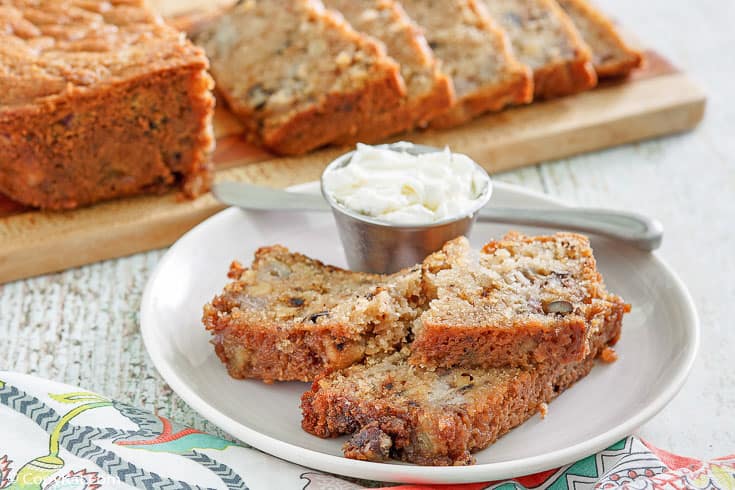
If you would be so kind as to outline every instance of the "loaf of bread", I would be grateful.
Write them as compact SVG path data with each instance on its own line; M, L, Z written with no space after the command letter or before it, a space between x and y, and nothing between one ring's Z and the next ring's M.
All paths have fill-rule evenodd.
M643 61L642 53L628 45L616 28L613 22L587 0L556 0L570 17L586 43L590 46L592 51L594 66L599 77L619 77L628 75L632 70L640 66Z
M328 10L317 0L242 0L198 35L197 40L206 50L218 89L233 112L241 118L251 139L280 154L300 154L338 140L353 138L364 125L371 124L370 116L378 117L402 103L406 92L397 63L388 57L383 46L355 30L340 16Z
M92 2L84 0L3 0L0 7L0 192L25 205L50 209L69 209L116 197L164 191L177 184L188 197L207 191L211 176L210 155L213 145L211 122L213 110L212 81L207 72L208 63L204 53L148 9L143 0L113 0L106 2Z
M571 20L554 0L480 0L487 8L490 14L508 34L512 43L514 54L525 64L532 68L534 76L534 93L536 98L543 99L573 94L596 86L597 78L592 62L592 54Z
M531 237L510 233L502 239L490 242L479 252L471 249L468 240L463 237L451 241L424 261L422 280L428 308L417 320L412 331L413 337L411 363L427 367L452 367L485 368L513 366L524 367L545 363L563 364L584 359L588 352L590 336L600 315L621 317L628 307L622 300L608 293L596 268L595 260L586 237L569 233Z
M531 72L512 55L510 45L502 32L492 21L476 0L401 0L402 4L407 12L422 28L434 52L441 63L441 68L453 81L457 100L453 107L431 121L432 127L451 127L462 123L483 112L500 110L511 104L521 104L530 102L533 95Z
M250 268L245 268L234 262L228 274L233 281L204 309L203 323L211 333L216 352L226 366L230 375L236 378L255 378L267 381L310 381L323 372L348 366L370 355L389 353L402 346L417 311L416 306L420 300L420 267L387 276L351 272L325 265L279 246L260 248Z
M475 462L472 454L487 447L510 430L524 422L592 369L596 356L619 338L622 318L616 312L607 317L602 316L590 340L590 352L585 359L566 364L550 362L527 369L513 368L479 369L453 368L424 369L410 364L408 351L372 359L344 370L320 377L302 397L303 430L323 438L355 434L344 446L345 457L362 460L382 461L392 457L420 465L463 465Z
M451 107L454 98L451 80L439 70L437 62L420 29L407 15L395 0L323 0L328 8L338 10L355 29L375 38L383 43L387 49L387 54L397 62L406 87L406 95L400 103L381 114L369 114L356 133L340 139L339 143L372 142L390 135L418 126L425 126L431 118Z

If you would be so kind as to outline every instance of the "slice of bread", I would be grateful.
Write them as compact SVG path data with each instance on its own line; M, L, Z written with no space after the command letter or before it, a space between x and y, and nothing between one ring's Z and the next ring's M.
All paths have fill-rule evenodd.
M211 333L216 352L234 378L257 378L266 381L312 381L317 375L329 370L343 368L361 360L364 356L389 353L400 347L416 314L421 292L419 267L388 276L352 272L326 265L280 246L259 248L250 269L234 262L228 275L233 281L210 303L204 307L203 323Z
M627 76L633 69L640 67L643 61L643 56L641 52L631 47L623 38L611 20L587 0L556 0L570 17L586 43L590 46L592 51L594 66L599 78Z
M452 105L454 98L451 80L439 70L437 62L420 29L408 16L395 0L322 0L328 8L338 10L355 29L380 41L385 45L388 55L400 64L400 71L406 86L406 94L401 103L389 108L383 113L368 114L365 121L355 134L347 135L339 140L340 143L371 142L417 126L425 126L432 117L446 110Z
M410 364L406 351L381 358L371 358L367 362L318 378L302 397L302 426L307 432L323 438L355 433L344 447L345 456L354 459L381 461L392 457L421 465L461 465L474 463L472 453L484 449L510 430L546 408L546 404L592 370L596 356L619 338L622 314L603 317L591 340L589 354L584 360L562 365L552 362L530 368L467 369L461 368L428 370Z
M509 105L529 103L533 96L531 72L512 55L510 45L502 32L492 21L476 0L402 0L401 4L411 17L421 26L430 46L441 63L441 68L453 81L457 101L453 107L431 121L431 127L451 127L462 123L484 112L500 110Z
M406 92L397 63L386 56L382 45L357 32L340 16L328 10L317 0L244 0L239 2L197 36L197 42L205 48L218 89L233 112L243 120L250 138L279 154L301 154L349 135L355 135L366 120L366 115L380 114L400 104Z
M463 237L450 241L439 251L428 257L423 264L424 294L429 301L428 308L414 324L411 363L427 367L451 367L486 368L510 366L522 367L551 362L561 364L583 360L589 351L589 341L600 315L622 315L628 307L621 299L607 293L599 273L587 238L577 234L561 233L549 236L528 237L511 232L503 239L490 242L480 251L472 250L467 239Z
M532 68L534 75L534 94L536 98L544 99L572 94L592 88L597 84L597 78L592 62L592 54L571 20L554 0L480 0L487 8L490 14L508 34L512 44L514 54L525 64Z

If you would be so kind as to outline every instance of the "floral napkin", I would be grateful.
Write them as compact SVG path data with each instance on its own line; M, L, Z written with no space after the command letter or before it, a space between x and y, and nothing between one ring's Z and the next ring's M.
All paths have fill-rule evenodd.
M175 423L165 418L78 388L18 373L0 372L0 489L39 490L88 490L125 488L166 489L303 489L314 490L339 489L358 490L362 486L335 476L308 469ZM631 435L597 454L564 467L512 480L440 487L408 485L393 488L408 490L439 488L462 490L498 489L607 489L616 488L655 489L735 489L735 455L707 462L676 456L657 449Z

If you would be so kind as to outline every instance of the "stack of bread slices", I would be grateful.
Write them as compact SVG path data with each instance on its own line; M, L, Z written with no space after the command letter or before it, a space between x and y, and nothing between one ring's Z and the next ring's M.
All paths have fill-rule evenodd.
M241 0L197 34L196 41L205 48L218 89L232 111L242 119L250 139L279 154L300 154L330 143L373 142L413 128L457 126L481 114L541 99L563 96L594 88L601 77L623 77L643 62L641 54L627 45L610 20L585 0Z
M233 263L229 274L233 281L205 307L203 320L220 359L234 378L255 378L270 383L277 381L309 381L313 387L302 396L303 429L317 436L326 437L354 434L344 447L345 457L378 462L392 458L423 465L460 465L474 462L473 454L540 411L545 412L547 403L591 371L598 356L610 362L616 358L611 348L620 336L623 316L630 308L622 299L606 291L587 238L569 233L532 237L510 233L502 239L489 242L480 250L473 250L464 236L451 241L416 267L390 275L365 274L338 269L278 246L259 249L250 268Z

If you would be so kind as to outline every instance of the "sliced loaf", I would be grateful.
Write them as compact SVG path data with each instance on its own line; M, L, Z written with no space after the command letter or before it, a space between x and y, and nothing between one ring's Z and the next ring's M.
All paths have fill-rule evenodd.
M507 33L512 43L514 54L534 71L534 96L542 99L567 95L590 89L596 85L597 79L592 62L592 55L588 47L568 16L554 0L480 0L487 8L490 14L502 27Z
M556 0L570 17L586 43L590 46L592 51L594 66L599 78L626 76L634 69L640 66L643 61L642 53L630 46L623 38L611 20L587 0Z
M356 30L369 35L384 43L389 56L399 63L401 72L406 88L406 95L400 103L382 113L366 114L366 119L355 134L349 134L339 140L344 143L376 141L389 135L419 126L425 126L430 119L450 107L454 98L451 80L439 70L438 64L420 29L407 15L398 3L393 0L324 0L325 6L339 11Z
M516 60L504 35L475 0L402 0L402 5L408 13L422 28L430 46L441 63L441 69L451 78L454 85L457 101L453 107L430 122L433 127L448 127L460 124L483 112L500 110L511 104L520 104L530 102L533 94L531 74L528 69Z
M366 115L381 114L401 103L406 92L397 63L388 58L382 45L357 32L340 16L328 10L317 0L245 0L239 2L199 34L196 41L206 49L218 89L234 113L242 119L251 138L273 151L283 154L300 154L350 135L356 135L366 120Z

